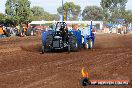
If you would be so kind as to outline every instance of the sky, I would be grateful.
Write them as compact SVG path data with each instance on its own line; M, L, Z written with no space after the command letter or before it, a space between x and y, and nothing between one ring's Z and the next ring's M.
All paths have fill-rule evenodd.
M61 7L61 2L62 0L30 0L31 2L31 7L36 6L40 6L44 8L44 10L49 12L53 14L56 14L57 13L57 9L60 5ZM85 6L95 5L100 6L100 0L63 0L65 2L70 2L71 1L75 3L76 4L80 5L82 10L86 7ZM5 2L8 0L0 0L0 13L5 13ZM131 7L132 0L128 0L128 2L126 6L126 9L128 9L132 10L132 5Z

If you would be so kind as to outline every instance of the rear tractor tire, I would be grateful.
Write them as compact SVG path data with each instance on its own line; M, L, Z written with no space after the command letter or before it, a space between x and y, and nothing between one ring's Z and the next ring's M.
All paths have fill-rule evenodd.
M52 35L48 35L45 42L45 52L51 51L53 49L51 49L53 38L53 36Z
M69 40L68 40L70 47L70 51L77 51L78 49L78 44L77 40L75 36L71 35L70 37L69 35Z

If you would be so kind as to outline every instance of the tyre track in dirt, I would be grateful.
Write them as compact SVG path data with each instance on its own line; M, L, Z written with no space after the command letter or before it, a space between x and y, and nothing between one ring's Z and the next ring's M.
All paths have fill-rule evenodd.
M82 60L82 61L86 59L82 58L82 56L79 57L75 58L77 57L67 58L64 60L63 58L62 60L60 59L57 60L44 63L41 64L37 66L36 65L29 67L21 69L18 69L11 71L3 73L0 73L0 76L7 75L9 75L16 72L21 72L25 70L29 70L33 69L37 67L39 68L41 65L43 68L48 67L48 65L52 64L53 66L51 67L58 66L62 66L66 64L68 64ZM91 60L91 61L92 62L94 59ZM68 53L68 55L69 55L69 54ZM95 60L96 60L96 59L95 58Z
M72 59L74 58L63 61L65 60L60 61L62 60L60 60L51 62L45 63L41 65L43 69L44 68L46 67L44 66L49 66L47 65L52 64L53 67L56 66L60 65L58 66L63 65L67 66L68 64L75 62L73 63L75 63L81 60L86 60L83 58L80 59L76 58ZM13 73L16 72L22 72L20 73L24 72L27 72L27 70L30 71L33 71L34 68L34 70L37 69L34 65L32 69L30 68L22 69L14 71ZM104 63L103 65L105 65L109 64L109 65L113 63L114 62L116 62L122 59L117 59L119 60L108 63ZM91 62L94 61L95 63L96 60L97 59L92 59ZM97 68L92 68L94 71L96 69L97 71ZM96 64L98 64L99 65L97 60ZM39 75L41 74L37 74L35 75ZM120 54L117 55L120 56ZM11 74L12 76L12 71ZM67 65L65 65L66 63ZM102 66L101 64L100 66ZM25 69L26 71L24 71ZM4 73L3 75L5 75ZM121 52L121 54L122 54L122 53ZM108 55L109 55L109 54L108 53ZM96 55L96 57L97 57L97 56ZM89 61L88 62L89 64ZM109 61L108 60L108 62L109 62ZM39 69L39 66L38 67ZM62 67L62 69L63 69L63 68ZM105 68L104 67L104 69L105 69ZM99 69L98 68L98 70L99 70ZM100 68L100 70L101 70L101 69ZM31 72L31 73L32 73L33 72ZM8 73L8 75L9 75L9 74Z
M52 61L45 63L41 64L38 66L37 67L41 66L46 67L50 64L51 64L54 66L52 67L57 66L68 64L82 60L82 61L85 60L89 61L87 62L89 63L93 62L91 63L101 65L99 63L103 61L105 61L103 60L110 62L107 60L105 60L110 58L105 58L112 55L113 57L113 54L106 54L108 55L104 54L104 57L104 59L102 59L99 61L97 61L101 58L94 58L100 56L100 55L95 55L97 56L92 57L92 60L87 60L88 59L86 58L82 58L82 56L75 58L77 57L72 58L74 57L70 58L68 58L64 61L65 60L58 60ZM30 70L34 68L36 68L35 64L34 66L29 67L21 69L18 69L4 73L0 73L0 76L7 75L9 75L16 72L21 72L25 70ZM102 56L103 56L103 54L101 55ZM119 56L119 55L118 54L118 56ZM79 59L78 60L78 58L79 58ZM103 57L102 57L102 58L103 58Z

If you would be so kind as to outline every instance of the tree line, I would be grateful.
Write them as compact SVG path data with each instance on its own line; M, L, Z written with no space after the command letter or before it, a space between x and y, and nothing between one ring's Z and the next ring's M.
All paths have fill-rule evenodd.
M57 8L57 14L52 14L44 10L42 7L38 6L33 6L31 9L31 2L28 0L7 0L5 5L6 9L5 10L5 14L0 13L0 23L8 23L12 24L17 25L21 22L28 23L26 22L30 22L34 20L44 20L48 21L55 20L57 21L60 20L60 16L65 12L66 14L67 12L68 20L81 20L79 19L86 20L94 20L110 22L111 20L111 22L115 21L115 19L119 18L123 18L127 20L128 23L132 22L132 11L130 10L126 10L126 6L127 0L101 0L100 5L101 6L86 6L81 12L81 8L80 6L75 4L72 2L68 2L64 3L64 5L63 10L61 6Z

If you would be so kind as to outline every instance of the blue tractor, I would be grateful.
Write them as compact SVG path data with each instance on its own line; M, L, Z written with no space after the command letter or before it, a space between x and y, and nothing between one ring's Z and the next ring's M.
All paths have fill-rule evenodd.
M67 26L66 22L57 22L55 28L53 28L54 30L43 31L42 34L42 53L55 50L67 50L68 52L72 51L76 51L81 47L83 47L87 49L91 49L93 47L94 43L95 35L92 34L92 22L91 20L91 25L89 27L85 27L83 30L84 33L82 33L82 30L71 30L67 28Z

